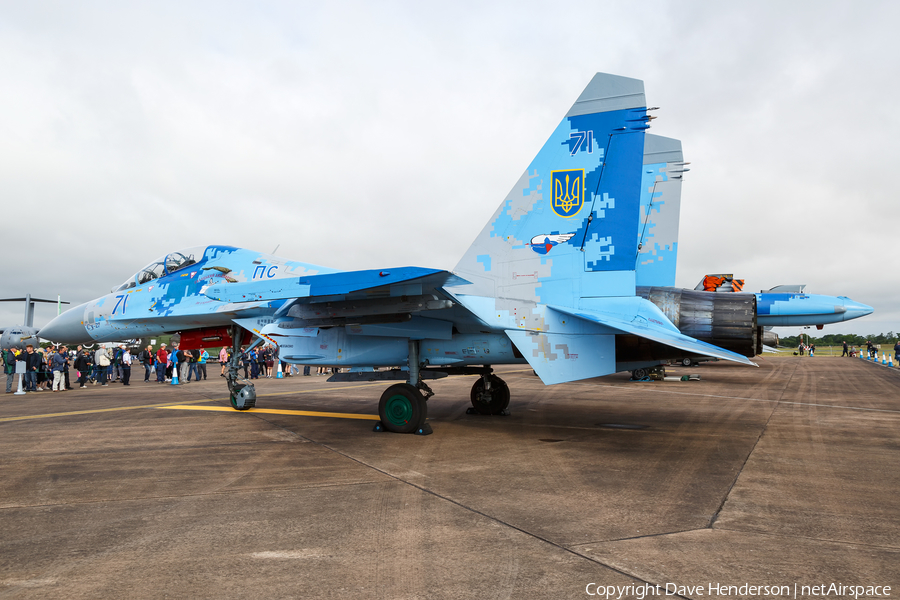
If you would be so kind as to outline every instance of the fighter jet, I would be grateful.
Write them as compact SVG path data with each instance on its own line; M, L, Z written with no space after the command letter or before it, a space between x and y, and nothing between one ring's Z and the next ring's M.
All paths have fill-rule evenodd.
M679 141L646 134L650 120L641 80L597 73L584 90L452 271L410 266L360 271L341 271L229 246L194 247L170 253L149 263L107 294L74 308L55 319L40 332L41 337L64 342L107 341L179 332L184 348L230 344L235 351L227 378L232 407L242 411L256 406L254 385L238 376L238 352L242 344L276 343L283 362L351 368L328 381L395 380L378 402L382 426L389 431L428 433L426 400L433 394L426 381L455 374L479 374L469 396L475 411L485 414L504 413L511 399L508 385L493 373L493 365L527 363L547 385L653 366L688 353L751 365L759 332L752 307L743 307L741 328L730 328L724 338L702 310L671 295L661 304L636 290L638 276L658 273L645 265L648 214L662 211L660 198L679 196L683 165ZM728 302L726 294L709 294L712 308ZM680 325L666 316L678 312Z

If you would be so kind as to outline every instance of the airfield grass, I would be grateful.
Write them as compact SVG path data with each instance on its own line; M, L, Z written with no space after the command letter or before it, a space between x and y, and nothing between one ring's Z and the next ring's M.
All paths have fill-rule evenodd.
M841 346L817 346L815 354L813 358L820 358L841 357L843 351ZM766 353L765 356L793 356L797 351L797 347L778 347L776 353ZM878 346L879 361L883 352L885 356L889 355L893 356L893 346L888 347L888 345L882 344ZM858 352L860 347L856 347Z

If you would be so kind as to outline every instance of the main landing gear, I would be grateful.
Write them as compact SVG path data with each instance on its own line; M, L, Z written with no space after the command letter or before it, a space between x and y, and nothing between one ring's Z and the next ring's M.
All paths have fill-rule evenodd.
M653 367L646 367L633 370L631 380L634 381L648 381L652 379L660 379L665 376L665 368L662 366L655 366Z
M419 342L409 340L409 377L407 382L393 385L386 389L382 395L379 404L379 416L381 420L374 426L374 431L378 432L386 430L397 433L414 433L418 435L427 435L433 432L431 426L426 422L427 414L427 399L433 395L432 391L422 380L420 375L419 352Z
M385 430L397 433L415 433L419 435L426 435L432 433L430 425L425 422L427 417L427 405L426 396L416 387L407 383L391 385L382 395L379 404L379 416L381 420L375 427L375 431Z
M510 391L508 385L498 376L491 374L485 374L473 384L470 394L472 408L467 410L467 414L498 415L509 415L507 408L510 401Z

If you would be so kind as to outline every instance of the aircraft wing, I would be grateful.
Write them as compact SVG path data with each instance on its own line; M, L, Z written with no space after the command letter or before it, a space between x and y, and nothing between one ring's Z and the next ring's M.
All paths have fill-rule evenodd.
M339 297L359 292L374 294L380 291L392 296L419 295L442 287L468 283L463 279L447 271L415 267L402 267L392 269L351 271L255 282L209 285L201 291L206 296L216 301L238 303L297 299L302 298L322 298Z

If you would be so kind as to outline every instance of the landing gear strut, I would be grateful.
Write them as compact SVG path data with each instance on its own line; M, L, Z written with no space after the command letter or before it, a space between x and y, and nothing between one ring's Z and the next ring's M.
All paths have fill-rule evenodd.
M473 407L466 412L487 415L508 415L507 407L510 401L510 391L508 385L498 376L491 374L485 374L474 383L470 393L470 399Z
M375 425L374 431L389 431L399 433L414 433L420 435L427 435L432 433L431 426L426 422L427 414L427 398L433 395L431 389L421 380L419 360L419 342L410 340L409 345L409 378L407 383L396 384L391 386L382 394L379 404L379 416L381 420Z
M256 399L255 386L246 379L239 376L240 361L241 355L241 343L242 332L239 326L233 325L231 329L231 333L233 344L232 359L228 366L226 374L226 379L230 395L230 401L233 408L242 411L255 407Z

